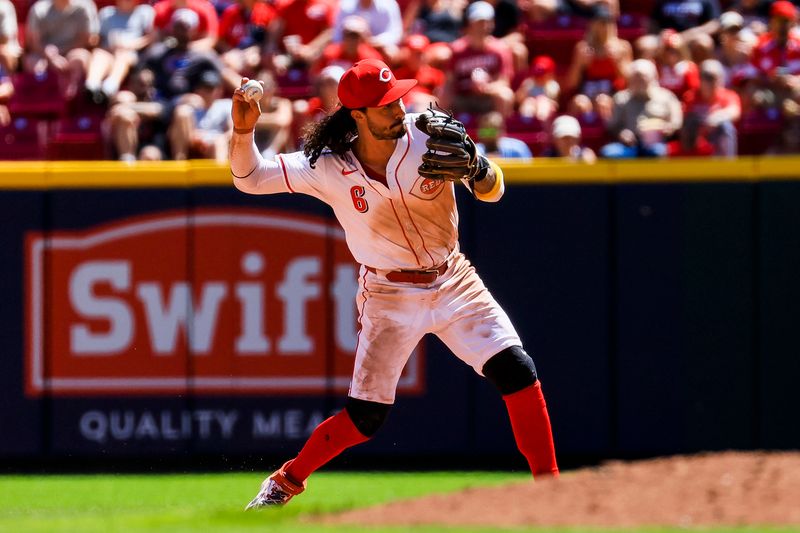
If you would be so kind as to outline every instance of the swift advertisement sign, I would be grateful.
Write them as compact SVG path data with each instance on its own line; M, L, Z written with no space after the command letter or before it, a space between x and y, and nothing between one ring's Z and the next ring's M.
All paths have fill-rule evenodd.
M185 394L316 394L347 389L352 371L358 328L355 302L358 268L347 248L340 227L326 218L271 211L233 208L167 212L121 220L80 231L29 232L26 236L26 301L27 343L26 394L33 397L48 393L55 396ZM399 392L422 392L422 356L414 353L399 384Z

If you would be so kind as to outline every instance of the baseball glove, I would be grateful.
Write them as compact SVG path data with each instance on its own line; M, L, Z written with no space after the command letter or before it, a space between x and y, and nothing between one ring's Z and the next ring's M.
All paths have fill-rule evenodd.
M426 112L419 115L414 123L418 129L429 136L426 142L428 150L422 157L422 163L418 168L419 175L424 178L451 181L458 181L463 179L474 180L479 180L485 177L488 166L488 161L477 153L475 144L467 133L463 124L451 115L430 107Z

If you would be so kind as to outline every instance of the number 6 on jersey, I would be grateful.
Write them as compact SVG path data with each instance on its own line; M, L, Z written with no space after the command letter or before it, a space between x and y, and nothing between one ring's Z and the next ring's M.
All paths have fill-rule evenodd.
M352 200L355 208L358 212L362 213L366 213L369 209L369 205L364 197L365 193L365 188L362 186L353 186L350 191Z

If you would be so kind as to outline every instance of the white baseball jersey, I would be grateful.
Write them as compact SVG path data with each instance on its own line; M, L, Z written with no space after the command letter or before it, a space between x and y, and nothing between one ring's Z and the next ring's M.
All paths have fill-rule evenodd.
M275 171L262 170L263 176L256 187L246 191L257 194L279 192L303 193L316 197L332 207L338 220L344 229L348 246L356 261L379 270L421 269L439 266L456 251L458 240L458 217L453 183L421 178L416 171L426 150L425 142L428 137L413 125L416 114L405 114L406 134L400 138L386 169L387 187L377 181L370 179L355 156L350 151L342 157L332 153L322 153L313 169L303 152L276 155L275 159L280 167L280 180L276 180ZM502 194L502 189L493 197L481 199L495 202Z
M406 134L399 140L386 168L387 186L370 178L351 151L342 157L331 153L321 155L313 168L302 152L277 155L274 162L262 160L253 146L245 157L232 159L232 171L248 175L233 181L239 189L252 194L265 194L281 192L304 193L315 197L330 205L345 231L347 243L356 261L377 270L373 272L362 266L359 275L359 290L356 300L360 329L349 396L368 401L393 404L397 384L406 363L415 346L426 333L434 333L460 358L480 373L485 362L503 349L522 344L507 315L490 294L467 259L458 250L458 217L453 183L420 178L418 171L427 137L413 125L416 115L406 114ZM385 278L386 271L405 269L426 269L447 264L446 272L430 284L393 283ZM484 201L497 201L505 191L499 177L498 184L491 193L477 196Z

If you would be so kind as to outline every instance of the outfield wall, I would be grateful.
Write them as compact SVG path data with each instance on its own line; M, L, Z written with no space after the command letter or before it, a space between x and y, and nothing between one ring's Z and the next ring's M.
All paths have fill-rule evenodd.
M106 163L3 163L0 167L0 281L2 285L0 383L0 458L171 456L262 453L281 457L294 452L316 423L342 404L356 340L355 279L357 271L329 209L317 201L300 195L247 196L232 188L226 168L204 162L127 165ZM538 367L551 411L559 453L566 457L632 456L731 448L796 448L800 443L800 400L795 385L800 367L800 158L602 163L590 167L538 161L533 165L504 164L508 179L507 195L500 204L481 204L460 193L461 246L513 320ZM433 338L419 347L403 376L397 405L380 436L354 452L363 456L480 456L513 453L513 441L499 397Z

